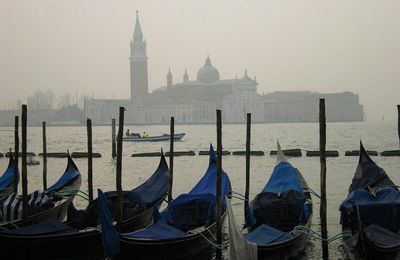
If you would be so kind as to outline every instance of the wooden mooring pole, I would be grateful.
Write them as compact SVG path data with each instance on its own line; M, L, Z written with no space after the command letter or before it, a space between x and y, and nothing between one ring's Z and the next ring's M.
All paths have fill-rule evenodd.
M118 130L117 149L117 165L116 169L117 169L116 179L117 201L117 210L116 214L117 226L118 231L121 232L122 230L122 147L122 143L124 124L124 114L125 108L120 106L119 111L119 126Z
M112 122L112 158L115 159L116 155L116 121L113 117Z
M170 152L169 161L170 179L170 185L168 195L168 201L171 202L173 198L172 197L173 179L173 175L174 149L174 117L171 117L170 126Z
M321 167L320 176L320 183L321 197L320 210L321 232L322 241L323 259L326 260L329 258L328 244L326 240L327 238L327 208L326 187L326 127L325 104L325 99L320 99L319 104L319 117L320 139L320 163Z
M28 205L27 196L28 192L27 179L27 105L23 104L22 107L21 124L22 130L22 147L21 145L22 151L22 183L22 219L26 221L27 215Z
M47 188L47 148L46 131L46 123L44 120L42 123L42 132L43 150L43 159L43 189L46 190Z
M251 133L251 113L247 113L247 117L246 134L246 179L245 194L245 198L244 209L246 210L249 200L250 179L250 153Z
M88 118L87 121L87 137L88 157L88 188L89 202L92 202L93 200L93 162L92 143L92 123L91 119Z
M216 110L217 120L216 127L217 125L217 167L216 190L216 237L217 241L216 242L219 247L216 250L216 259L222 259L222 250L220 247L222 244L222 218L221 213L222 215L221 194L221 184L222 162L222 129L221 114L221 110Z
M15 123L14 140L15 144L14 149L14 160L15 164L14 169L14 179L13 188L14 194L17 194L18 192L18 181L16 181L20 178L18 177L19 159L19 116L15 116Z
M397 105L398 115L398 130L399 144L399 149L400 147L400 105Z

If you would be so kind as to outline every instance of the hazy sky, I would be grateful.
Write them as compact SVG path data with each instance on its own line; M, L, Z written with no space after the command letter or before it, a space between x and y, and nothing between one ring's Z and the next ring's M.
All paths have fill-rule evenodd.
M208 53L213 65L219 69L221 78L241 77L247 67L249 76L256 76L259 83L258 92L265 93L280 90L308 90L324 92L352 91L359 94L368 119L394 119L397 115L395 105L400 103L400 1L379 0L328 0L258 1L210 0L126 1L84 0L58 0L39 1L0 0L0 87L2 91L0 104L10 103L19 98L24 100L36 90L52 90L58 95L69 93L75 95L94 93L95 97L118 98L130 98L129 69L129 43L133 33L136 11L138 9L144 37L147 41L147 47L150 91L166 84L166 74L170 66L174 82L181 82L186 67L190 78L194 80Z

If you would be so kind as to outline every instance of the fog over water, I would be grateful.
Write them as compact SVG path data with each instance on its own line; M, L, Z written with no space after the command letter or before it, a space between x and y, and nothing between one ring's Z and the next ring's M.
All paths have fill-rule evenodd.
M0 6L0 88L3 94L0 98L0 106L11 104L19 98L23 101L36 90L51 90L58 94L93 94L99 98L129 98L129 42L132 37L136 13L138 9L147 48L149 72L149 89L153 90L165 84L167 71L170 67L175 82L180 81L186 67L190 79L194 79L208 53L223 79L243 75L246 68L250 77L256 76L259 83L258 93L266 93L279 90L309 90L323 92L351 91L359 94L368 119L394 119L396 115L395 105L399 103L400 68L400 17L398 13L400 2L387 0L378 1L368 0L322 1L310 0L282 1L278 0L266 1L193 1L135 1L121 0L117 1L91 0L78 1L26 0L1 0Z

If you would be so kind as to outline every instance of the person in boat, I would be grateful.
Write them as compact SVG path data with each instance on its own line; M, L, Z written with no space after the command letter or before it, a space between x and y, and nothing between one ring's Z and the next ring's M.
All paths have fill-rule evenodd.
M145 132L143 132L142 137L145 138L149 137L149 135Z
M129 129L127 129L126 134L126 136L130 136L130 132Z

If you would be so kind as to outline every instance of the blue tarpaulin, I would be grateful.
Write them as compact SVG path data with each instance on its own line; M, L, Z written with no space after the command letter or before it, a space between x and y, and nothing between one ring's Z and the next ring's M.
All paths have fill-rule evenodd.
M264 188L262 192L270 192L280 194L290 190L297 190L300 194L304 194L300 181L295 168L291 164L287 162L280 162L274 169L272 174L268 182Z
M362 223L362 227L366 227L372 224L375 224L397 233L400 227L400 194L398 190L392 187L386 187L381 189L374 194L372 194L368 191L364 189L357 189L350 193L348 197L341 203L339 210L343 213L348 214L353 221L358 222L358 214Z
M167 223L160 221L146 229L130 233L124 234L124 237L139 238L143 239L160 240L164 240L175 239L181 237L185 237L186 233L179 229L167 224Z
M308 218L304 214L304 208L305 198L304 194L297 171L290 163L285 160L279 160L280 162L276 165L270 178L261 193L257 194L251 204L251 208L245 208L245 227L251 227L252 231L248 236L251 237L253 232L259 233L253 235L259 237L263 235L256 230L261 226L265 225L270 226L279 231L279 232L266 233L264 240L267 241L271 241L275 238L277 239L281 236L281 232L291 230L303 219L305 223ZM278 144L278 151L280 150L280 146Z
M263 224L251 232L246 235L245 237L247 241L252 242L258 245L262 245L280 242L292 238L292 234L291 236L289 232L283 232L268 225Z
M101 224L102 239L103 243L104 252L107 257L111 257L114 256L120 252L120 247L119 236L118 232L114 228L112 222L112 217L108 209L107 202L104 193L98 188L98 201L100 213L99 216Z
M368 186L373 187L377 183L387 177L385 171L376 164L369 156L365 150L360 140L360 153L359 162L357 166L355 174L352 180L352 183L349 188L349 193L357 189L362 188L367 188Z
M159 200L168 192L169 188L169 183L170 179L169 170L167 164L161 161L159 166L154 174L145 182L136 188L131 191L130 192L134 199L141 207L145 208L150 205L154 204L155 202ZM163 156L161 160L166 160Z

